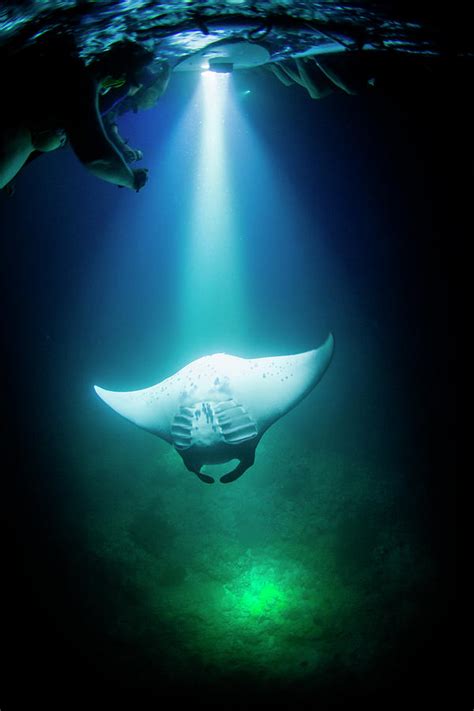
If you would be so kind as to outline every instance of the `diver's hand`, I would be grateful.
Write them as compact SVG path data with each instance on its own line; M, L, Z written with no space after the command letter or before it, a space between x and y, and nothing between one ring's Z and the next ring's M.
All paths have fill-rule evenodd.
M126 145L123 149L123 155L127 163L137 162L143 158L143 152L138 149L133 149Z
M134 176L134 182L133 189L137 192L141 190L147 182L148 178L148 169L144 169L140 168L141 169L135 169L132 171Z
M16 187L14 180L12 179L11 181L4 186L3 190L8 197L12 197L15 193Z

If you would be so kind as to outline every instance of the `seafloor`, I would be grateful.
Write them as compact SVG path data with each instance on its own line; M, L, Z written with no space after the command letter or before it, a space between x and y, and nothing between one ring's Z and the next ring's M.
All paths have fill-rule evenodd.
M380 455L369 461L329 449L314 450L306 432L301 434L297 414L289 422L279 423L259 446L256 464L236 485L207 487L185 470L178 455L168 446L135 429L127 435L115 420L106 432L87 432L90 459L85 463L76 430L73 441L78 453L77 469L88 497L88 514L79 525L81 542L70 542L82 573L76 594L88 603L89 624L104 631L92 653L95 665L116 680L156 691L169 684L176 694L188 687L221 688L237 682L239 694L248 684L253 695L277 688L294 689L295 699L309 689L335 702L358 690L366 697L377 693L377 667L382 671L380 683L387 691L387 669L392 669L394 680L414 662L432 630L436 564L421 534L419 516L425 491ZM112 645L115 668L107 666Z

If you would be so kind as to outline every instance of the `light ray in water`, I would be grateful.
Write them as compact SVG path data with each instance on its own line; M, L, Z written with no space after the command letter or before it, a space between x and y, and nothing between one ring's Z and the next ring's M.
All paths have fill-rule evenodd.
M192 169L193 194L185 227L180 316L183 346L187 352L191 347L196 354L210 350L227 350L239 345L239 336L246 327L244 295L239 244L242 237L239 229L238 210L228 168L227 133L231 131L235 113L229 75L203 71L193 107L194 116L191 124L198 145Z

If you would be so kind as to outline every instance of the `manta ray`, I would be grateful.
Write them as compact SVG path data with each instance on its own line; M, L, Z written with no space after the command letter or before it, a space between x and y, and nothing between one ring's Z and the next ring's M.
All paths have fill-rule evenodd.
M256 447L266 430L307 396L321 379L330 364L334 349L334 340L331 333L320 348L294 355L248 359L222 353L205 356L192 362L170 377L149 388L126 392L113 392L94 385L97 395L115 411L135 424L173 445L182 458L187 469L196 474L204 483L213 483L215 479L201 471L205 464L221 464L237 459L240 464L219 479L223 484L235 481L254 463Z

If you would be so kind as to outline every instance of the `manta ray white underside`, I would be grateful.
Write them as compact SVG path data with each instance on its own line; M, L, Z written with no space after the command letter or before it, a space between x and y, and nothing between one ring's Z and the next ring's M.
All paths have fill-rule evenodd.
M213 483L214 479L200 470L206 464L216 464L238 459L240 465L219 479L226 484L240 477L254 462L256 446L267 429L303 399L317 384L330 364L334 349L334 340L331 333L324 344L317 349L296 355L251 359L246 359L221 353L203 357L189 364L172 376L149 388L126 392L113 392L94 386L99 397L118 413L140 427L160 437L174 446L183 459L185 466L206 483Z

